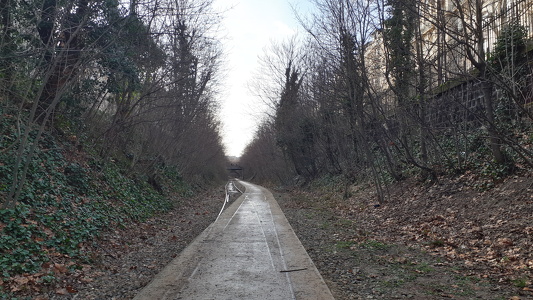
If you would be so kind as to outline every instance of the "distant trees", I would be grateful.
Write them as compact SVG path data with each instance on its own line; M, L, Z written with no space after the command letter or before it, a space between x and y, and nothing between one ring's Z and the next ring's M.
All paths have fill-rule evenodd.
M379 200L384 199L383 184L390 180L399 180L415 172L422 179L434 180L439 172L456 172L480 165L499 174L511 169L515 161L531 165L531 153L527 139L517 137L526 124L520 121L531 116L526 106L530 73L531 53L526 40L529 35L523 26L533 26L525 15L533 10L531 3L519 0L501 4L495 1L419 1L403 0L369 1L347 0L315 0L317 15L301 22L309 37L296 56L305 58L296 67L287 54L286 74L273 73L273 81L284 79L285 83L270 95L276 100L276 111L266 123L287 163L288 179L299 175L309 179L327 174L342 175L348 184L363 177L373 178ZM273 139L258 135L246 153L247 163L253 164L251 157L260 158L254 145L272 143ZM514 121L502 116L513 110ZM312 172L305 171L305 167L311 167Z
M0 146L0 151L14 151L16 158L4 206L12 206L18 199L28 171L28 167L44 132L53 129L58 133L76 135L76 144L91 143L100 148L103 156L122 157L129 161L132 169L154 176L162 166L176 168L182 176L201 181L223 176L225 160L220 138L220 127L216 117L215 85L221 59L221 48L216 39L217 25L220 17L212 8L212 0L193 1L187 0L141 1L132 0L127 3L116 1L90 0L62 1L41 0L37 1L1 0L0 5L0 100L2 104L2 115L14 115L19 119L16 140Z
M254 138L247 147L245 152L240 159L240 164L245 166L247 179L250 178L256 181L276 183L281 182L290 182L295 173L291 164L284 159L281 149L278 147L276 133L273 124L266 120L256 130Z

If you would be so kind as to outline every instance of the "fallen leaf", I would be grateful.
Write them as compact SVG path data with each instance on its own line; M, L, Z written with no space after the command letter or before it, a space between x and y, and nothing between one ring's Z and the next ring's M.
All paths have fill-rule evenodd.
M57 289L56 292L55 290L56 294L61 295L68 295L69 293L66 288L59 288L61 289Z
M513 241L509 238L501 238L497 240L496 245L500 247L508 247L513 245Z
M57 264L54 264L53 268L55 273L57 274L66 273L68 272L68 270L64 265L56 263Z
M93 279L85 277L84 277L80 279L82 281L80 282L86 283L90 283L94 281Z
M29 281L30 280L26 277L18 276L14 278L13 277L13 281L18 284L21 285L27 284Z
M10 289L12 293L18 292L22 290L21 289L20 286L12 286Z

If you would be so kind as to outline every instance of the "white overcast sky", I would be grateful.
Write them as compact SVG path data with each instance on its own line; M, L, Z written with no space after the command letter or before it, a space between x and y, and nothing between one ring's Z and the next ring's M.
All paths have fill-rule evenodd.
M247 86L258 68L258 58L263 54L264 50L273 40L282 41L296 34L299 29L291 8L291 4L305 12L310 6L308 0L215 0L218 9L230 8L224 14L223 26L224 46L227 57L226 73L221 98L221 117L223 128L223 140L229 156L240 156L245 147L251 140L264 110L259 99L254 98L253 94Z

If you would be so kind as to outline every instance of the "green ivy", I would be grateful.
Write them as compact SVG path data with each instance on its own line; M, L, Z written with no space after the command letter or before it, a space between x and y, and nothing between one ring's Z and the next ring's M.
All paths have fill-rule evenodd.
M45 151L39 151L32 162L30 168L31 176L22 193L20 204L13 209L0 210L0 264L1 276L8 277L18 274L38 272L44 262L48 261L47 252L56 251L74 258L84 259L87 254L80 251L80 245L97 237L101 231L114 224L124 225L144 220L161 211L165 211L172 207L172 202L156 191L149 184L135 182L114 165L108 164L103 167L103 181L95 181L100 168L94 170L90 167L83 167L80 163L67 163L59 151L59 147L49 140ZM10 171L9 159L1 157L1 170ZM9 177L2 172L1 187L6 188Z
M501 67L521 59L524 57L523 51L525 50L527 37L527 29L522 25L518 23L511 23L510 25L504 26L495 43L494 44L493 50L489 57L489 61L497 71L501 71Z
M0 270L2 270L2 276L7 277L12 274L31 273L38 270L43 262L47 261L46 255L42 248L38 238L42 238L43 234L37 224L29 219L30 210L27 205L18 205L15 209L10 209L0 210L0 223L5 224L0 236Z
M174 202L155 189L142 178L128 172L124 167L112 162L105 163L94 155L85 161L69 161L64 154L63 146L54 135L45 133L29 166L27 181L23 188L17 205L12 209L0 209L0 278L7 278L20 274L39 272L44 264L48 262L50 253L59 253L81 262L89 261L90 253L84 253L81 246L93 240L110 227L127 226L147 219L172 207ZM3 117L1 121L0 154L0 199L7 193L11 184L16 155L16 147L10 147L16 139L15 118ZM165 189L183 196L190 196L190 189L175 170L168 168L160 172ZM0 299L10 299L9 293L0 289ZM41 279L52 284L55 279L52 275ZM69 126L63 126L66 132Z

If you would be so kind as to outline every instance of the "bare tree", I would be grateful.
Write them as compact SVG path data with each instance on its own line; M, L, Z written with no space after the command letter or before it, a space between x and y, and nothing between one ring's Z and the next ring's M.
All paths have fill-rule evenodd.
M96 45L86 38L86 31L90 20L98 15L98 10L89 7L88 1L81 0L77 2L69 2L66 7L59 9L54 1L45 1L39 16L34 16L32 20L34 27L33 36L38 36L42 46L34 57L35 67L33 80L27 89L27 95L34 94L28 118L23 116L25 112L20 108L19 113L19 124L24 124L16 144L18 148L16 161L13 170L12 183L3 207L11 207L15 204L21 193L31 161L54 110L62 97L71 86L70 85L80 73L79 71L86 67L91 55L90 49ZM22 94L22 108L28 100ZM35 137L31 137L34 130L36 131Z
M176 167L190 161L185 156L195 152L182 150L193 145L203 146L203 156L194 156L195 166L201 166L203 161L215 159L217 167L225 164L216 117L215 84L221 56L221 49L215 37L219 14L212 11L212 1L167 0L163 1L130 1L129 10L117 2L84 0L61 2L42 0L32 4L16 1L4 1L0 3L3 35L2 45L11 43L11 36L18 34L28 39L10 56L27 57L12 78L20 76L28 69L31 77L24 82L10 79L13 83L23 87L18 95L20 133L19 138L11 147L18 150L12 177L13 181L3 207L10 207L15 204L21 193L29 166L42 136L47 129L54 126L54 117L83 117L73 122L80 131L84 130L83 122L93 129L90 133L97 145L103 147L102 155L133 155L131 165L139 167L150 174L160 162ZM14 4L23 17L14 22L10 14ZM7 91L9 83L4 83L1 91ZM154 144L146 145L145 140L151 140Z

